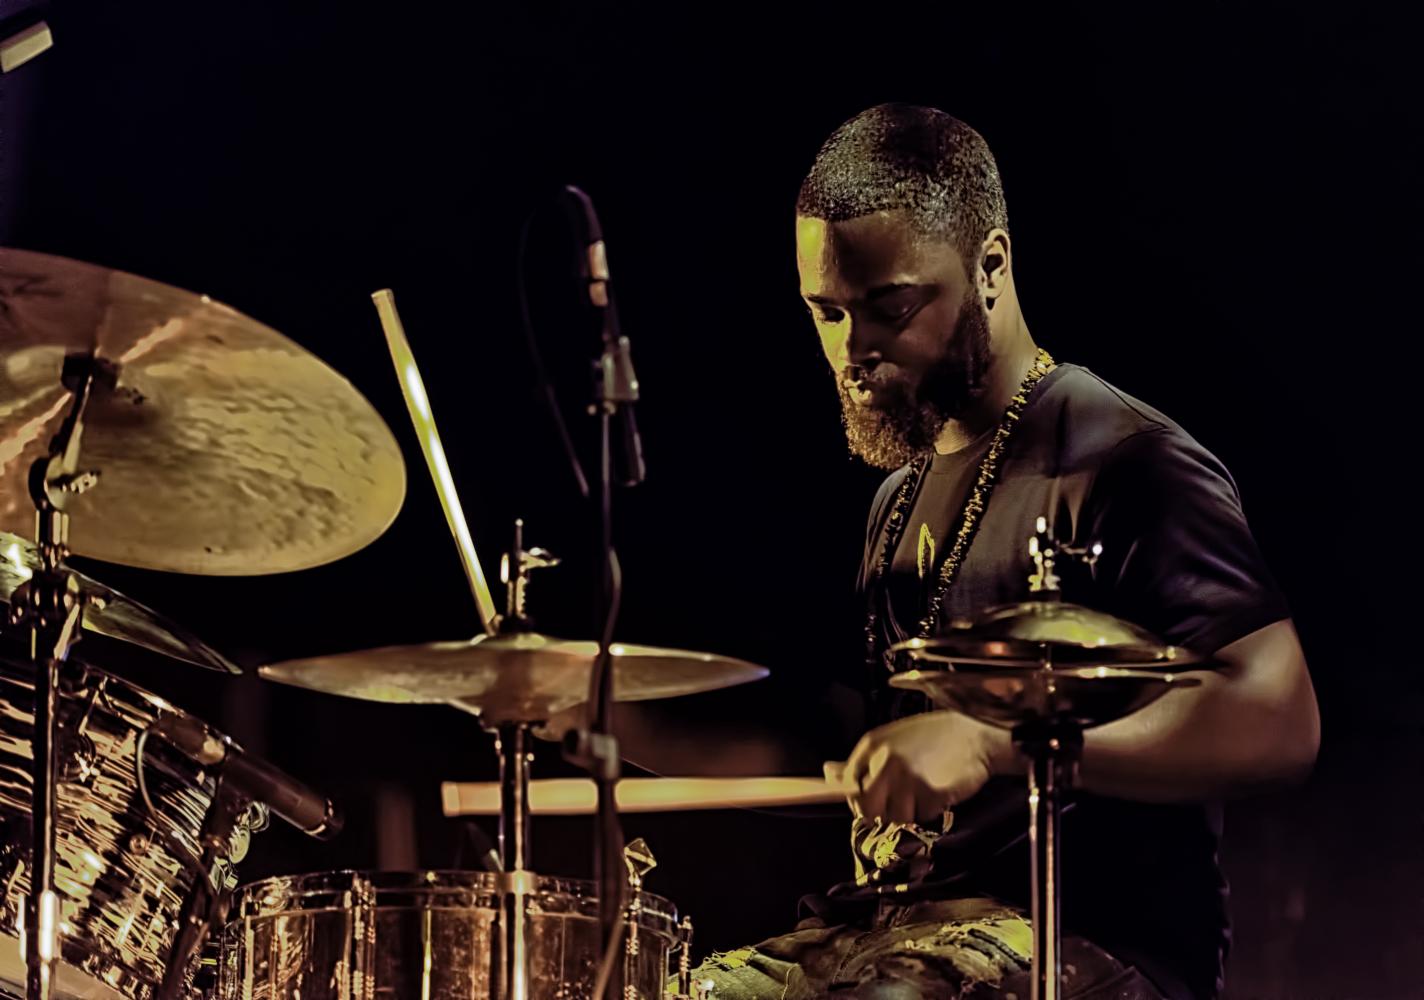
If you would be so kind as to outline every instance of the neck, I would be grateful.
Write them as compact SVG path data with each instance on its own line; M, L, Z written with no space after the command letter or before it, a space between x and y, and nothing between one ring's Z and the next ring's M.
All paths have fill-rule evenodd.
M963 415L947 422L939 433L934 446L937 453L948 454L961 450L998 424L1036 359L1038 348L1024 323L1019 319L1010 335L995 338L999 343L983 391Z

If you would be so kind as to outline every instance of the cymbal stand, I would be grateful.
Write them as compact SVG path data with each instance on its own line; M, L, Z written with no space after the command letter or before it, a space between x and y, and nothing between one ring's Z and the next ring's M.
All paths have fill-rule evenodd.
M1033 936L1031 1000L1061 1000L1061 819L1064 803L1082 747L1083 728L1063 721L1044 720L1014 728L1012 736L1015 746L1031 760L1028 777L1031 859L1031 919ZM1045 654L1045 670L1051 667Z
M529 723L524 721L500 722L496 730L496 746L500 760L501 801L499 839L499 853L502 870L498 876L501 899L501 943L498 984L495 994L501 1000L529 1000L530 990L528 900L534 889L534 875L528 868L530 843L529 768L531 759Z
M69 516L66 509L69 498L94 486L99 473L79 470L79 457L85 411L94 387L113 388L117 380L117 364L86 354L75 354L65 357L60 380L73 396L69 412L50 443L48 454L31 465L29 485L36 512L36 536L40 565L14 603L14 618L29 624L31 631L31 659L35 667L35 705L33 738L32 839L31 890L27 901L24 938L27 969L26 1000L49 1000L53 985L53 966L58 950L59 903L54 888L57 797L55 756L58 671L76 640L83 603L76 578L66 568Z
M1070 788L1083 745L1083 726L1061 717L1049 716L1015 727L1011 735L1015 746L1031 761L1028 773L1031 858L1031 920L1033 933L1031 1000L1059 1000L1061 993L1061 820L1065 797ZM1100 544L1073 549L1056 537L1046 517L1038 517L1028 549L1036 569L1029 579L1029 590L1036 600L1061 599L1061 582L1057 572L1057 560L1064 556L1091 568L1103 551ZM1050 646L1043 645L1041 666L1051 691L1053 683L1053 660Z

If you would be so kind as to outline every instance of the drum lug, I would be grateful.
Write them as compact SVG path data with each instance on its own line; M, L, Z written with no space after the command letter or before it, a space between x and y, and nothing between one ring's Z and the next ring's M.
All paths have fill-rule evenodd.
M59 763L61 779L65 783L82 785L90 789L94 780L98 773L98 750L93 740L85 732L74 733L67 741Z
M89 688L79 717L71 727L67 720L61 719L58 724L60 732L60 754L57 762L61 781L90 788L98 773L99 754L95 742L87 732L96 704L101 695L105 683L101 682L98 686ZM74 690L68 684L65 689Z
M679 968L678 978L679 986L679 995L684 996L690 996L692 989L692 975L691 946L693 934L693 925L691 917L685 915L678 926L680 941Z

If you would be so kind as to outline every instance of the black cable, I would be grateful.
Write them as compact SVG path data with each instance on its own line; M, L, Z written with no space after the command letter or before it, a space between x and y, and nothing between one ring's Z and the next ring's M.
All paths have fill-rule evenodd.
M516 265L516 286L522 326L531 362L538 382L581 496L587 500L590 496L590 488L565 420L552 383L547 374L534 330L529 307L525 275L528 239L535 214L531 213L524 221L519 236Z

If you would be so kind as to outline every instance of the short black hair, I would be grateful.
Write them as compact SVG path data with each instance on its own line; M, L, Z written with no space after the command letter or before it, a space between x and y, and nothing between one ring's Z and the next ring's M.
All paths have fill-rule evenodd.
M968 125L941 110L902 103L889 103L866 109L838 127L823 144L800 188L796 205L797 215L834 222L888 210L905 210L919 232L948 239L958 249L968 271L977 264L983 239L994 228L1008 229L1007 211L998 167L984 138Z

